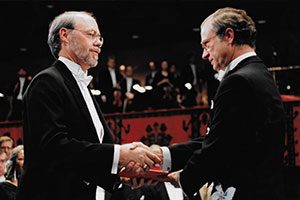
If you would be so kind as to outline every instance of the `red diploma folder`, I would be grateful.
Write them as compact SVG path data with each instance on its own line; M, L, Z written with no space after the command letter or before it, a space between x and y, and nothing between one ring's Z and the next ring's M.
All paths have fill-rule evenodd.
M140 178L156 180L160 180L165 177L169 174L169 171L162 171L159 165L157 165L153 168L151 168L143 174L136 176L132 175L134 174L129 171L123 170L120 171L118 175L121 177L134 178Z

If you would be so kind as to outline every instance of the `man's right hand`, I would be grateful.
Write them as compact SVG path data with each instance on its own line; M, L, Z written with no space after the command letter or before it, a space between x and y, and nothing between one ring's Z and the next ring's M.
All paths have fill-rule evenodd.
M155 144L152 144L150 147L150 151L155 154L159 157L162 162L163 160L163 154L162 150L159 145Z
M155 154L151 152L149 147L140 142L133 142L135 143L125 144L120 146L120 156L119 165L122 167L126 167L129 162L133 162L138 165L145 170L145 169L150 168L148 167L152 168L156 165L154 164L159 164L162 162L160 158Z

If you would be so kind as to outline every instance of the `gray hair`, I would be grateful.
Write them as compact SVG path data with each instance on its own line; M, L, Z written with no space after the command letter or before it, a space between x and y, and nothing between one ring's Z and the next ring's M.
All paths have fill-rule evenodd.
M244 10L227 7L219 9L205 19L201 25L201 28L207 21L211 22L212 27L218 36L218 37L223 38L224 36L225 31L228 27L233 29L235 34L234 43L237 45L242 45L246 44L250 46L251 47L255 48L256 36L256 29L255 24L251 17L247 15L247 14Z
M21 175L19 171L18 170L16 161L18 153L23 150L24 150L24 146L22 145L17 145L12 151L10 159L8 161L7 166L7 170L6 179L8 180L19 179Z
M74 26L78 17L82 17L84 15L90 16L94 18L92 13L87 12L83 11L67 11L55 17L53 21L50 23L49 27L48 40L48 44L52 53L52 55L56 58L58 58L58 54L61 49L61 43L60 38L59 31L61 28L74 29Z

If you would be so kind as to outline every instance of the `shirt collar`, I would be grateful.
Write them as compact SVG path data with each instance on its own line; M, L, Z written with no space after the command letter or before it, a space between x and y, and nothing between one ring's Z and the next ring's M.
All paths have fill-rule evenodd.
M247 58L252 56L256 56L256 53L253 51L249 52L248 52L239 56L230 62L225 69L226 70L220 70L218 73L218 77L217 79L221 81L226 74L230 71L234 69L241 61Z
M246 53L239 56L230 62L226 68L226 70L224 71L228 72L232 70L243 60L249 57L254 56L257 54L253 51L250 52Z
M77 81L81 81L85 83L87 85L89 84L93 77L89 75L88 77L87 72L87 71L84 72L81 67L81 66L74 62L64 57L61 56L57 59L64 63L71 72L76 79Z

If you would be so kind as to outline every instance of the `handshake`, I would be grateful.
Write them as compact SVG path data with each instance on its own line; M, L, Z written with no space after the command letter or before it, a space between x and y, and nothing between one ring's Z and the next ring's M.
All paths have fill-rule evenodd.
M123 183L130 185L133 188L137 188L143 186L146 180L148 184L156 183L159 181L165 181L169 173L160 170L160 165L162 164L163 156L162 152L159 146L153 146L149 147L140 142L133 142L133 143L121 145L120 148L120 153L119 166L122 168L119 174Z

